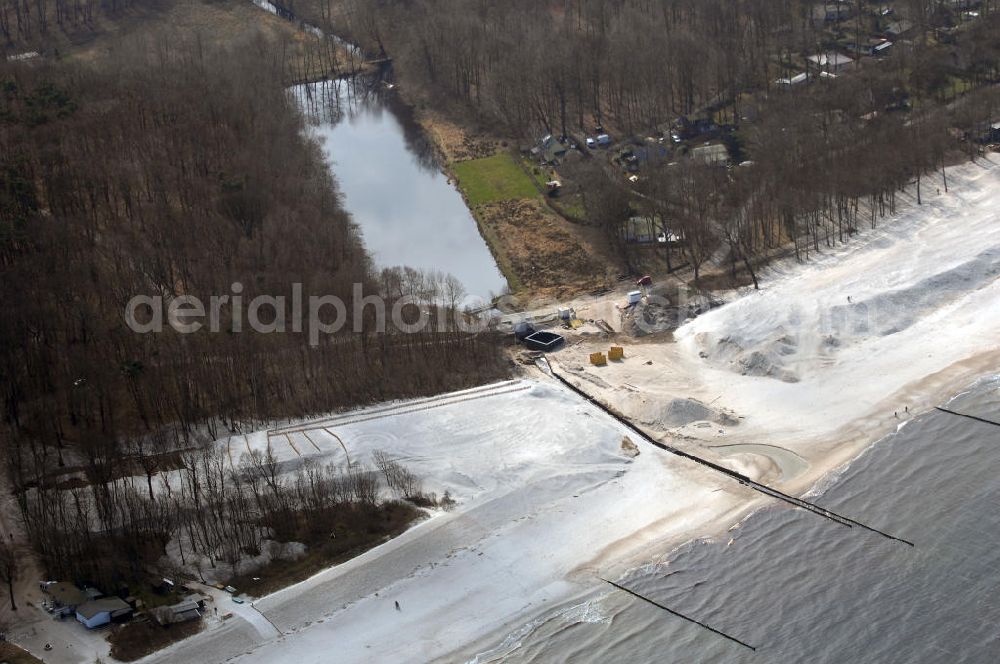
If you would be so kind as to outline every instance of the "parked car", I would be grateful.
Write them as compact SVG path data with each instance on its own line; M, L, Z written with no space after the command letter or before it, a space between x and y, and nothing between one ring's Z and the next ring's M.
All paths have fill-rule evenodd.
M597 145L596 141L595 139L591 137L587 137L586 140L586 146L590 149L595 149Z

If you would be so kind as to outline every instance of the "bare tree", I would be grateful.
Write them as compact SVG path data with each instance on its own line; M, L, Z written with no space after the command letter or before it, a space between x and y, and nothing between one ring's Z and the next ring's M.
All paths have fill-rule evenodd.
M14 594L14 584L18 576L18 566L17 555L8 542L0 540L0 577L8 584L9 596L12 610L17 612L17 607Z

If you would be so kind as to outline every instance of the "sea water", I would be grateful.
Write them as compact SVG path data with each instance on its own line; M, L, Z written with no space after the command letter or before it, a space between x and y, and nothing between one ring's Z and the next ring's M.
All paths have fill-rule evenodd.
M750 650L619 591L607 591L588 603L591 620L575 620L569 612L540 621L501 658L506 662L827 663L1000 663L1000 428L935 410L915 418L895 433L879 441L809 497L817 504L914 543L913 548L859 528L846 528L804 510L779 505L753 514L725 537L692 542L678 549L666 562L650 564L619 579L627 587L756 647ZM949 409L1000 421L1000 376L982 381L947 404Z

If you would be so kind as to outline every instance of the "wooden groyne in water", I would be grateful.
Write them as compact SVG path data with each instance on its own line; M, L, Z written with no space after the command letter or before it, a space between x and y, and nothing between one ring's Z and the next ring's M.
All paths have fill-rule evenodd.
M987 424L1000 427L1000 422L995 421L985 418L955 411L942 407L936 407L936 410L955 416L961 417Z
M554 371L546 359L542 358L544 365L539 367L558 380L574 392L612 417L651 445L680 457L694 462L727 476L752 489L771 497L811 512L848 528L857 527L879 535L885 538L914 547L914 543L902 538L894 536L800 498L786 494L778 490L758 482L739 472L677 448L655 440L622 415L585 392Z
M623 591L675 616L699 626L707 630L753 651L756 651L756 648L737 638L725 633L702 622L669 608L626 587L617 583L602 578L601 580Z

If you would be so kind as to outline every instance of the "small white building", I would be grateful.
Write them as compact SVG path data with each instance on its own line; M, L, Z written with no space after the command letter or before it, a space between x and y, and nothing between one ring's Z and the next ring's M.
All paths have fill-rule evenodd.
M779 78L775 82L778 86L787 87L794 87L808 82L809 78L807 72L801 72L790 77Z
M886 54L893 46L893 42L886 40L872 47L871 52L873 56L881 56Z
M832 73L845 69L855 61L848 56L837 52L830 52L818 54L807 57L809 61L823 70Z
M118 597L107 597L99 599L91 600L79 605L76 609L76 619L89 629L93 629L108 624L113 620L129 614L133 610L130 606Z

